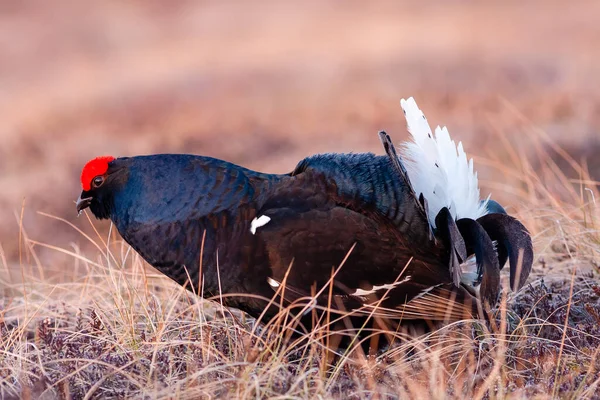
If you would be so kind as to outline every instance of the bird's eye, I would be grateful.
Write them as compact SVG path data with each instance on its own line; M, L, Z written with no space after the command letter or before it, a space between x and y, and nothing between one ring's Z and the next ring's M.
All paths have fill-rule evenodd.
M102 185L104 181L104 177L102 176L96 176L92 181L93 186L96 188Z

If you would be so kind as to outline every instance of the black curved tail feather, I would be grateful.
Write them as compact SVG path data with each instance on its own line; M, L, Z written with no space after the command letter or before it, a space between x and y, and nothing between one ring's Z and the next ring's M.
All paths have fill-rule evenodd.
M465 241L457 225L448 208L444 207L440 211L436 217L437 234L441 237L449 252L449 266L454 284L458 286L460 285L461 275L461 269L460 265L467 259L467 250L465 245Z
M533 248L530 234L524 225L519 221L513 217L505 214L493 213L481 217L476 221L485 229L491 240L497 241L498 245L497 249L499 261L499 268L501 269L508 258L510 265L510 283L512 291L516 291L522 288L530 274L533 262Z
M493 242L483 227L476 221L472 219L464 218L457 221L457 226L465 241L467 248L467 253L476 255L477 268L478 274L482 277L480 290L481 298L491 306L495 305L497 301L500 289L500 274L499 261L494 250Z

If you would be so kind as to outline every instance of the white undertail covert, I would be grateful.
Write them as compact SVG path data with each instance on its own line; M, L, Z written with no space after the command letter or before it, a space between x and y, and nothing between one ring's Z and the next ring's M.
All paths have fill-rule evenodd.
M447 207L454 219L467 218L476 219L486 214L488 200L481 202L477 174L473 168L473 159L467 160L461 141L457 146L450 137L446 127L436 127L434 136L428 123L423 113L418 107L415 101L412 97L406 100L402 99L400 103L405 115L408 130L412 137L413 141L404 143L400 150L410 181L417 195L422 194L427 201L430 224L435 227L435 218L443 207Z

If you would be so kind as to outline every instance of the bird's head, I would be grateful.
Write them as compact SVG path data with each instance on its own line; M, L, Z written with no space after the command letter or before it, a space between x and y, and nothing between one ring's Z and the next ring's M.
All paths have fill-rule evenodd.
M111 156L101 156L93 159L86 163L81 174L81 183L83 191L76 203L76 209L79 214L85 209L89 207L96 218L101 219L106 219L110 218L113 201L114 190L121 185L118 172L120 170L117 165L117 159Z

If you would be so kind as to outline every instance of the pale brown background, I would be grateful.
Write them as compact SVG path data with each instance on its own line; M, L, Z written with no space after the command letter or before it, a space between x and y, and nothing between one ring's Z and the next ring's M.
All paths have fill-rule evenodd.
M600 127L599 71L600 51L600 3L596 0L571 2L549 0L527 1L427 1L349 2L335 1L293 2L115 1L29 1L1 0L0 9L0 241L11 266L18 266L18 215L25 198L25 228L32 239L67 248L84 240L66 225L35 214L38 210L66 218L89 232L86 220L75 218L74 200L79 196L79 170L88 159L98 155L130 155L161 152L190 152L213 156L269 172L289 172L300 158L318 152L381 151L376 132L385 128L398 143L408 137L398 102L401 97L414 96L432 124L447 124L453 137L464 141L468 153L478 159L504 152L497 135L528 153L526 135L538 127L579 157L595 155ZM71 267L55 252L38 248L48 271ZM485 194L495 171L481 166ZM518 202L496 188L496 198Z

